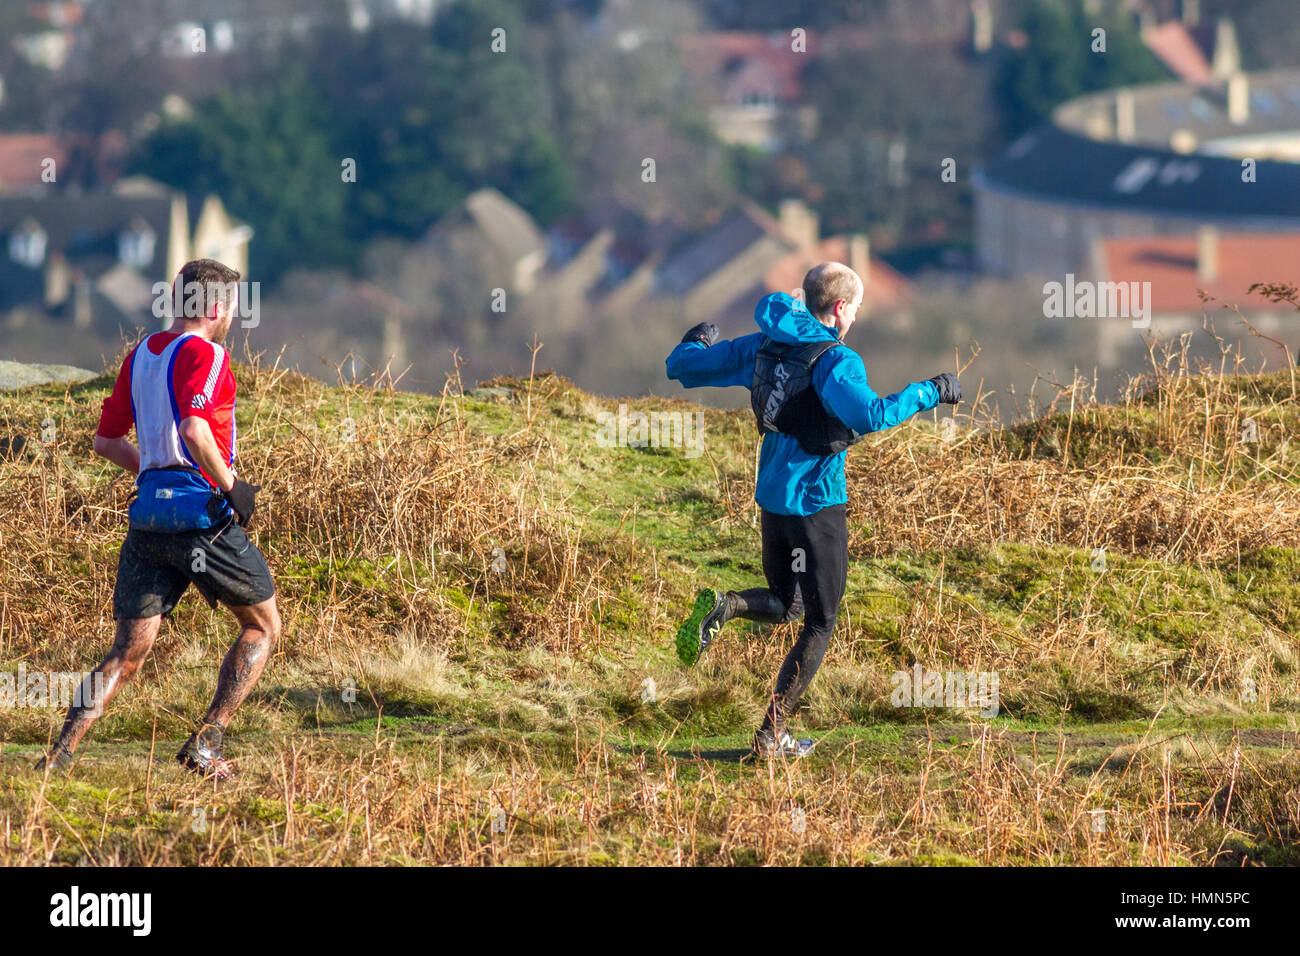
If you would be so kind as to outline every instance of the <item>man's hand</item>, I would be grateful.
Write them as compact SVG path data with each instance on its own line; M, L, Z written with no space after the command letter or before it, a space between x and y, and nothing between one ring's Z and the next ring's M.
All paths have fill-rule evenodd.
M250 484L242 479L236 478L232 488L222 493L235 512L240 525L246 528L255 510L255 496L262 486Z
M940 396L939 400L941 404L957 405L961 400L963 395L961 386L956 376L952 373L945 372L928 380L936 386Z
M698 342L708 347L719 341L720 333L716 326L707 322L701 322L689 330L682 338L682 343L691 342Z

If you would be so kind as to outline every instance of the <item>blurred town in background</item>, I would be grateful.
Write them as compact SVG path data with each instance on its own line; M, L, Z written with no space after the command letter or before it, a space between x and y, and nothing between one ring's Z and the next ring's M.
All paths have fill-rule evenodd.
M1252 285L1300 282L1300 4L1276 0L544 0L0 0L0 358L101 368L129 341L159 326L154 290L192 256L220 258L260 285L257 327L237 330L228 344L328 380L400 376L400 387L437 392L459 363L462 382L527 372L534 359L600 394L676 394L662 361L689 325L711 319L729 336L751 332L754 302L769 290L793 291L813 262L846 261L866 279L865 301L851 339L879 393L964 363L968 397L981 380L1007 415L1030 412L1031 392L1085 374L1104 398L1147 363L1149 343L1197 329L1196 350L1218 356L1203 320L1273 367L1300 351L1296 303ZM1150 328L1126 319L1044 315L1045 282L1150 282Z

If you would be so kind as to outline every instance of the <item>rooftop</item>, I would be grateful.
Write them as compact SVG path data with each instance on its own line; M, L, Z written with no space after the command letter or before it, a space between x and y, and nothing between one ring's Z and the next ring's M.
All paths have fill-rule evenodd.
M1226 83L1200 87L1183 81L1125 88L1122 92L1132 99L1133 144L1166 146L1175 134L1191 133L1198 143L1247 135L1300 131L1300 69L1283 69L1245 75L1249 92L1249 114L1243 123L1234 122L1229 113ZM1057 108L1053 121L1063 129L1094 138L1113 137L1118 90L1108 90L1074 99Z
M810 249L796 251L778 261L765 273L765 283L768 289L790 292L800 287L808 270L822 261L833 261L851 265L850 236L842 235L826 238ZM864 284L863 313L868 314L876 310L899 307L910 295L911 286L906 278L882 260L872 257Z
M1198 235L1113 239L1099 241L1100 263L1109 282L1151 282L1152 312L1170 314L1199 313L1206 308L1197 291L1202 291L1228 305L1237 305L1244 309L1276 308L1263 297L1246 291L1255 283L1283 282L1300 285L1300 233L1217 233L1214 241L1217 263L1213 278L1202 278L1198 272Z
M730 79L747 67L758 66L776 83L774 93L780 102L797 102L802 94L800 79L802 71L810 62L817 48L817 40L812 31L807 34L807 53L797 53L792 50L792 38L790 32L718 31L681 37L680 45L684 67L697 81L709 83Z
M1236 158L1210 155L1184 155L1165 149L1097 140L1049 125L1034 129L1014 142L1003 154L976 172L977 185L1001 192L1039 198L1045 201L1185 215L1194 220L1208 218L1240 224L1239 228L1294 228L1300 225L1300 163L1260 160L1256 166L1256 182L1244 182L1242 162Z
M42 180L42 164L47 157L55 160L56 170L65 166L69 153L68 146L57 136L31 133L0 134L0 193L24 191L45 185Z
M660 271L660 289L668 294L684 294L727 264L756 242L763 239L772 239L793 248L793 243L782 233L779 223L755 204L743 199L722 217L717 224L678 243Z

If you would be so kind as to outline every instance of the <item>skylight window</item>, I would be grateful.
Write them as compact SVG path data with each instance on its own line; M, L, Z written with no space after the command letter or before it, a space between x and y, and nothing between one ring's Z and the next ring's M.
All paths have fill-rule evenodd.
M43 264L45 259L48 237L45 231L35 222L28 220L21 224L10 234L8 248L10 258L17 264L33 269L40 268Z

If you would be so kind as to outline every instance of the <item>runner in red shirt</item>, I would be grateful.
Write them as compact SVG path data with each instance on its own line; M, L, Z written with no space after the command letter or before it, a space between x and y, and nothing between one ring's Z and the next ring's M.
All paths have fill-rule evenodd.
M69 768L74 750L111 698L142 666L158 635L162 618L170 613L191 582L214 608L219 601L229 607L241 625L241 634L222 663L216 694L201 724L176 756L185 768L224 780L234 773L223 753L224 731L265 668L281 629L271 576L263 555L242 530L253 514L257 487L235 476L235 383L223 344L236 312L239 273L215 261L203 258L186 264L178 277L183 300L170 331L153 333L133 349L122 364L113 391L104 403L93 451L137 476L138 494L131 506L129 528L120 556L114 596L115 642L107 657L83 684L83 691L68 714L58 741L42 765ZM125 437L134 425L138 447Z
M228 355L220 344L187 331L170 331L151 334L124 359L112 393L104 402L97 436L107 439L123 438L135 425L143 459L138 470L198 465L185 451L176 418L197 417L207 421L223 460L231 467L234 461L235 426L234 415L236 384L230 371ZM132 399L133 367L145 365L145 358L156 358L154 379L145 390L151 393L166 391L168 402L141 409L142 421L137 421ZM216 479L198 466L203 478L215 489L218 484ZM141 349L147 350L148 356L136 356Z

